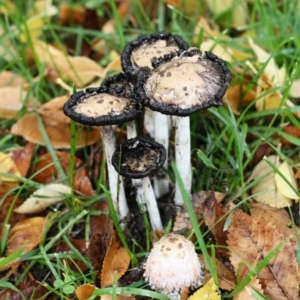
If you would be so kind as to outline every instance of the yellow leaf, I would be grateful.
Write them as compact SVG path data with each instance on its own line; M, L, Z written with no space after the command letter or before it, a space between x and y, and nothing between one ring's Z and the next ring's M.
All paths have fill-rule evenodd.
M252 191L252 196L256 201L267 204L275 208L281 208L291 206L292 200L279 193L276 187L275 180L275 174L271 166L263 159L256 165L251 176L251 179L254 180L258 179L259 181L253 186ZM279 158L274 155L268 157L268 160L274 164L277 168L279 165Z
M295 192L287 183L277 172L275 175L275 181L277 189L281 194L288 198L293 199L299 201L299 197ZM287 180L294 188L296 190L297 190L297 186L293 171L290 165L285 161L283 163L278 166L278 169Z
M250 46L254 52L256 56L258 62L263 64L264 63L270 58L267 65L266 66L264 70L264 73L269 77L271 81L274 86L279 86L283 85L285 81L286 73L285 67L278 68L278 67L273 57L271 59L270 56L272 55L254 43L254 41L249 37L248 36L248 41Z
M7 174L8 174L16 176L21 177L21 175L16 166L14 162L7 154L0 152L0 183L3 182L16 182L17 180L17 179L4 175Z
M212 277L203 287L196 291L193 295L188 298L188 300L203 300L201 299L210 300L221 300L221 298L217 291L218 289Z
M64 200L66 197L71 195L71 188L63 184L57 183L53 183L44 186L39 189L35 192L28 198L26 200L23 204L14 210L15 212L20 213L37 213L42 211L49 206L56 204Z

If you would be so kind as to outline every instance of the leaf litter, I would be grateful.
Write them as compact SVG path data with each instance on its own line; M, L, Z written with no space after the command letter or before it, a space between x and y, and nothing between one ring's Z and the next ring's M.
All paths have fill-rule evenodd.
M52 207L65 206L64 200L71 196L74 188L75 200L82 205L84 197L97 198L94 205L88 206L94 213L91 218L88 237L76 236L75 231L67 233L71 244L56 246L57 253L78 251L89 258L97 279L95 285L80 282L75 292L79 299L85 300L101 287L110 287L116 279L121 286L133 284L143 279L141 266L132 268L128 254L117 236L106 200L100 197L90 169L93 162L86 164L80 149L88 145L102 144L98 128L77 127L77 157L73 160L68 153L60 149L70 149L71 124L61 111L70 94L53 95L51 102L41 98L38 105L27 79L13 71L1 71L0 76L0 117L12 121L23 108L24 112L12 126L11 133L20 136L29 141L24 148L0 152L0 190L2 223L8 214L10 227L7 233L7 244L2 257L7 257L20 249L27 253L42 245L44 236L51 239L48 230L50 226L48 214ZM215 265L218 282L214 282L206 265L204 284L197 291L186 289L184 299L221 299L219 289L233 292L239 283L255 270L255 275L232 299L255 299L254 290L272 299L299 299L299 274L297 258L299 229L293 222L286 208L293 207L299 200L298 183L299 173L293 165L277 156L273 155L259 161L262 156L275 153L262 146L246 183L252 186L247 192L250 199L242 212L238 199L232 200L230 193L202 190L190 197L199 227L215 248L215 255L209 253ZM193 41L196 46L199 34L203 33L202 50L212 51L232 64L234 79L223 100L224 105L229 107L236 116L240 116L244 110L252 107L259 112L274 109L295 108L288 98L283 96L282 89L286 82L287 72L285 65L278 66L273 55L254 42L255 36L250 32L244 32L240 37L246 36L237 49L227 42L235 38L220 30L226 23L221 17L218 25L202 14L194 30ZM106 39L96 38L79 56L69 52L70 45L54 45L42 40L43 28L53 15L59 14L59 21L67 26L86 24L91 9L81 6L73 7L63 3L58 9L48 1L36 1L32 10L28 13L26 26L32 41L27 53L28 62L36 63L34 56L45 66L45 72L34 78L34 82L45 80L57 87L64 80L79 89L98 85L111 71L121 71L120 54L111 48L105 67L83 53L95 53L94 57L103 58ZM220 17L232 8L232 21L230 26L237 31L246 28L248 23L249 7L246 2L235 6L231 0L218 5L213 1L206 0L202 3L212 15ZM60 183L57 169L48 150L42 147L46 144L39 128L38 118L41 119L53 147L59 149L56 154L63 169L67 174L70 162L75 164L73 186ZM190 217L184 207L173 213L174 226L169 230L184 234L194 240ZM200 4L196 1L166 1L167 5L191 14L191 8ZM290 137L299 139L298 115L293 112L296 119L292 124L288 123L281 129ZM130 232L124 230L127 239L138 248L143 239L133 223ZM102 31L107 35L116 33L116 22L108 18L102 21ZM27 266L25 262L17 258L6 265L1 271L14 271ZM13 191L21 189L23 179L33 180L35 184L21 197ZM126 18L130 8L130 1L122 1L117 7L122 18ZM296 143L290 138L274 135L284 146L293 148ZM292 82L289 97L300 98L297 89L300 83L297 79ZM17 285L29 298L36 290L29 290L29 285ZM11 55L5 54L6 61L12 61L13 45L3 43L0 47L1 54L7 44L12 50ZM26 39L24 28L19 32L12 26L11 28L21 41ZM0 11L9 16L14 10L12 2L5 8ZM150 244L159 238L160 233L156 232L151 235ZM117 299L134 299L132 295L117 295ZM264 69L257 81L253 82L258 71L265 64ZM82 271L86 272L86 265L71 264L75 270L79 265ZM11 291L4 288L0 295L6 297ZM205 258L199 253L199 260L205 265ZM39 286L38 281L33 279L32 287ZM67 92L72 91L72 87L65 85ZM252 62L240 67L247 59ZM138 21L132 15L132 25ZM166 210L172 205L163 203ZM2 227L1 237L6 238ZM35 152L38 146L43 152ZM124 133L120 129L120 140ZM112 299L110 295L100 297Z

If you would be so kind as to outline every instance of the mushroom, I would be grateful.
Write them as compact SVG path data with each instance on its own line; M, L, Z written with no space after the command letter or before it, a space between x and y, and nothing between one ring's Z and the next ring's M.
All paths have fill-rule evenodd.
M173 35L168 32L158 32L148 35L144 35L126 44L126 45L121 56L121 62L124 73L133 73L140 67L146 67L152 68L152 59L155 58L162 57L171 53L180 53L189 47L187 43L178 35ZM154 139L165 147L168 154L168 142L169 138L168 117L157 112L153 112L154 134ZM169 189L169 183L168 176L161 171L161 175L154 176L154 188L156 197L159 197L167 193ZM167 159L163 168L168 168Z
M115 150L115 138L113 129L111 125L116 125L125 122L131 121L137 118L139 112L134 104L128 99L123 97L119 97L109 93L107 86L101 87L99 88L90 88L85 91L81 91L74 93L64 106L64 113L73 120L84 125L99 126L102 136L106 156L108 172L110 190L115 209L119 214L120 219L123 219L128 213L128 207L126 201L122 177L118 185L118 174L111 164L112 156ZM119 205L118 202L118 195L119 197Z
M148 107L163 114L172 115L175 129L175 158L178 169L183 181L187 193L191 194L191 182L192 176L190 156L190 123L188 116L200 110L206 109L212 106L220 107L222 104L221 100L231 79L231 74L224 61L212 53L207 51L203 57L201 51L194 48L190 48L179 56L167 57L161 58L153 61L154 70L145 67L140 69L137 75L137 82L134 93L136 97ZM177 183L176 185L174 202L178 205L183 205L183 200Z
M114 153L112 159L112 163L115 168L122 176L130 178L141 179L142 185L149 214L151 225L154 230L162 230L163 228L157 204L155 196L148 175L157 170L162 166L166 158L166 151L163 145L162 145L151 139L139 136L129 139L120 145Z
M201 280L203 279L202 265L199 260L193 243L183 236L178 234L171 233L161 238L157 243L156 241L150 253L144 266L145 270L144 275L145 278L153 289L167 295L169 298L179 300L181 290L186 287L196 287L202 284Z

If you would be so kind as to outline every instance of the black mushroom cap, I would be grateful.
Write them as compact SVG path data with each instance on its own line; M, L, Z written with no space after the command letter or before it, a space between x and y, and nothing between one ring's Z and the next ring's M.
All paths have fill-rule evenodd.
M125 177L134 178L138 179L149 175L156 170L162 167L166 158L166 150L164 146L156 142L152 139L139 136L135 137L135 138L126 140L125 142L119 145L113 155L112 159L112 163L117 172L121 175Z
M154 57L167 56L171 53L179 54L183 51L188 49L189 45L178 35L167 32L158 32L148 35L144 35L126 44L121 56L121 62L122 68L124 72L129 73L133 71L138 67L143 67L147 66L152 68L151 61Z
M63 109L65 114L73 120L81 124L94 126L115 125L125 122L131 121L135 119L139 116L140 112L137 108L137 104L131 100L132 92L132 87L125 74L121 73L105 79L99 88L89 88L84 91L75 92L65 104Z
M201 51L195 48L191 48L181 54L170 59L160 59L154 60L154 64L156 64L156 68L152 70L148 68L141 68L136 75L137 81L134 91L134 95L135 101L143 103L151 109L168 115L187 116L193 113L214 106L219 108L222 104L221 100L231 80L231 74L227 66L225 61L210 52L205 52L204 57Z

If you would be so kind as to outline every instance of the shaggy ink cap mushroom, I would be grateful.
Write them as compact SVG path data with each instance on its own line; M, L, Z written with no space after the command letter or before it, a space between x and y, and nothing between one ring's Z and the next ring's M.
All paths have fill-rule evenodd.
M137 82L134 93L136 98L145 103L145 105L151 109L168 115L187 116L200 110L206 109L212 106L220 107L222 104L221 100L231 80L231 74L225 62L211 52L205 52L204 57L199 49L191 48L179 55L170 59L154 60L153 63L157 67L152 70L148 68L142 68L138 71L137 78Z
M115 168L119 174L125 177L132 178L136 178L136 179L145 177L149 175L157 169L161 168L166 158L166 151L164 147L160 144L151 139L139 136L127 140L119 146L113 155L112 159L112 163Z
M181 235L172 233L171 233L161 238L157 243L156 241L150 253L144 266L145 270L144 275L145 278L153 289L169 296L178 295L183 288L188 287L196 287L202 284L201 280L203 279L202 265L199 260L193 243Z
M131 87L128 87L129 83L125 83L123 75L117 75L119 76L110 77L105 80L103 85L98 88L90 88L83 91L75 92L64 106L64 113L73 120L81 124L94 126L115 125L125 122L131 121L137 118L139 112L136 108L136 104L131 101Z
M133 71L138 67L146 67L152 68L151 60L155 57L159 57L164 56L169 57L170 53L180 53L185 50L189 47L187 43L178 35L173 35L168 32L158 32L148 35L144 35L126 44L121 56L121 60L122 68L124 72L129 73Z

